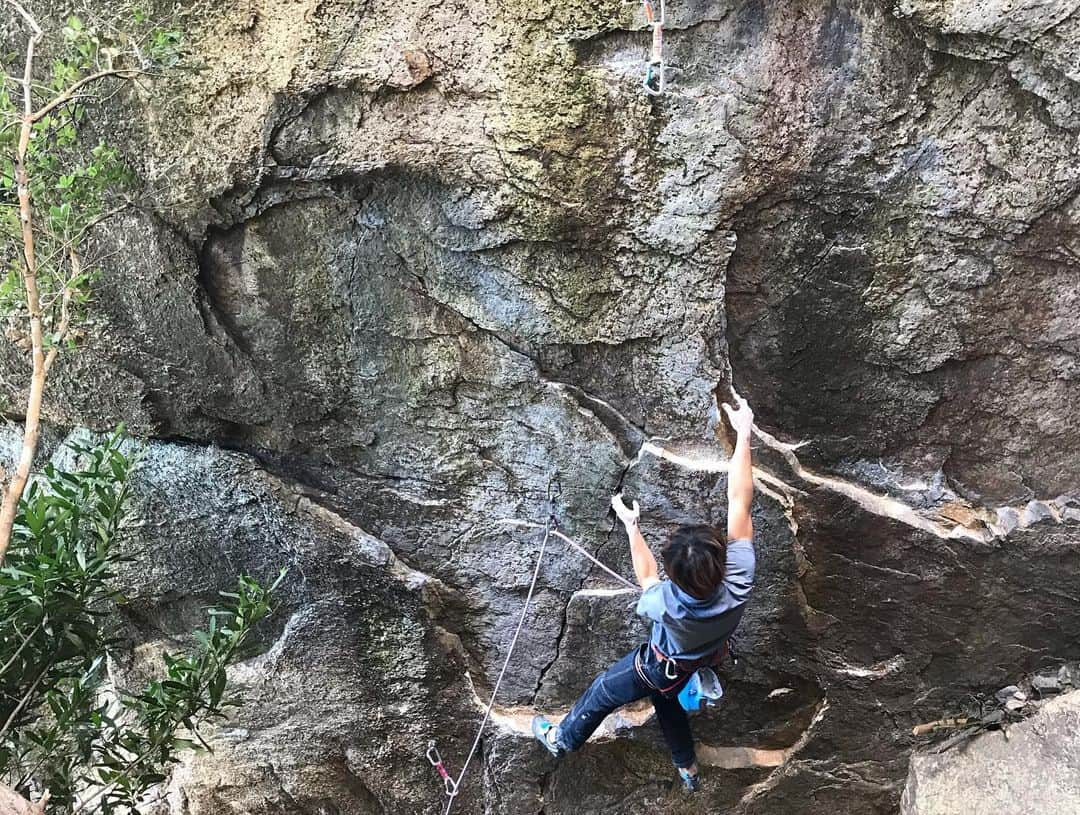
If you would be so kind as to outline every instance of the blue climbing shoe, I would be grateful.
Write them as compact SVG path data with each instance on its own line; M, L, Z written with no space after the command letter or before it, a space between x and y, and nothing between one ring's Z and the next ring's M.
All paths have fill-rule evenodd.
M556 758L561 757L563 750L557 745L556 740L558 733L558 728L549 721L543 715L538 715L533 717L531 724L531 729L533 734L540 743Z
M678 768L679 774L685 789L689 792L697 792L700 788L700 784L699 775L696 769L692 768Z

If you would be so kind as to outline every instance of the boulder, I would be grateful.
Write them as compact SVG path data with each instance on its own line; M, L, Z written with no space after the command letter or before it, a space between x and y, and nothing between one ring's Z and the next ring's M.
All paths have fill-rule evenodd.
M961 812L971 815L997 815L1006 811L1018 815L1043 815L1047 813L1068 813L1080 810L1080 693L1073 691L1045 702L1033 716L1002 731L984 733L963 746L942 753L920 752L913 755L901 803L901 815L952 815Z

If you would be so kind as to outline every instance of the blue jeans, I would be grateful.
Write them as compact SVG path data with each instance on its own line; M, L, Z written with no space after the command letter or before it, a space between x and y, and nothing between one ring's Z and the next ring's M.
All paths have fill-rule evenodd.
M562 750L571 751L579 749L607 716L624 705L647 697L651 698L661 730L671 751L674 764L680 768L690 767L695 761L693 739L688 716L676 697L693 674L680 675L676 680L664 677L664 664L658 660L648 646L643 645L632 651L596 677L590 686L559 725L557 743ZM641 653L641 674L635 666L635 658Z

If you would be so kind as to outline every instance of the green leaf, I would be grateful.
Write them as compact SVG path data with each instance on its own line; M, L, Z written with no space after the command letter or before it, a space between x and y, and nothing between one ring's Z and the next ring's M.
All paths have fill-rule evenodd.
M226 674L224 670L219 670L212 678L210 684L210 699L211 705L217 705L220 701L226 685Z
M172 743L172 750L193 750L197 752L205 752L204 748L196 742L191 740L180 738L173 738Z

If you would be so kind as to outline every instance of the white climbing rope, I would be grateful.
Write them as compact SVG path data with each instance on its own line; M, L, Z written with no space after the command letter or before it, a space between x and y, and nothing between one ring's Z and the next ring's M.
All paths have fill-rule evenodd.
M552 529L550 533L571 546L597 566L611 576L634 591L641 592L640 587L616 572L601 562L580 544L570 538L557 529ZM545 528L542 524L515 519L500 519L497 523L513 526L527 528Z
M480 744L484 729L489 721L496 697L511 660L531 604L547 545L552 533L551 521L545 526L545 532L536 561L534 570L524 605L508 650L495 684L483 718L462 769L452 784L446 783L448 799L445 815L449 815L458 794L462 780Z
M601 562L580 544L553 527L553 520L549 520L546 525L517 519L500 519L498 523L521 528L544 529L544 534L537 557L534 570L523 608L482 720L464 764L456 779L449 777L433 741L429 743L427 757L443 779L448 799L445 815L450 815L455 800L460 790L461 783L482 739L483 732L490 718L498 692L509 665L518 641L533 598L541 567L550 537L554 535L575 549L608 574L636 592L642 591L639 587Z

